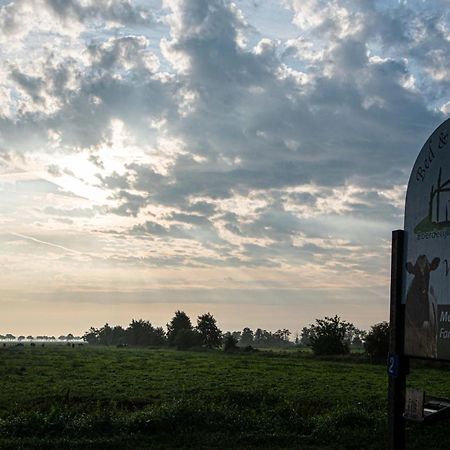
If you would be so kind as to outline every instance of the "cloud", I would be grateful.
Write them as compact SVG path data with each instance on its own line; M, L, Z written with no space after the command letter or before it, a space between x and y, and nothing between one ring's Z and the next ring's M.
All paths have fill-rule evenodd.
M203 216L202 216L195 214L176 213L172 213L168 219L178 221L184 223L200 226L209 224L209 221Z
M88 1L70 0L46 0L45 3L56 15L65 20L75 18L81 22L94 19L101 19L123 25L138 25L136 24L149 25L155 21L150 11L143 7L139 7L133 4L128 0L92 0Z
M125 36L118 38L111 38L107 41L99 45L91 44L88 48L90 56L97 69L108 71L116 69L126 71L146 71L155 72L159 66L158 58L152 53L148 51L149 41L143 36Z
M45 214L53 215L61 217L92 217L96 214L92 209L84 208L63 209L59 208L51 207L49 206L44 209Z
M157 20L147 8L137 6L127 0L90 0L86 1L74 0L19 0L17 1L6 1L0 8L0 36L15 36L23 39L30 33L54 32L64 34L74 32L80 32L84 29L74 24L74 22L84 23L111 24L118 26L133 25L153 25Z
M351 0L321 1L285 0L295 34L271 39L264 29L256 30L237 4L222 0L166 0L162 9L151 11L131 1L86 2L49 0L41 2L6 4L0 12L5 34L16 32L36 12L34 26L47 46L32 63L23 53L30 45L31 27L22 31L20 56L2 65L1 91L10 103L0 118L0 145L3 153L24 159L20 167L35 170L67 189L84 184L103 195L86 195L95 205L45 206L41 211L60 220L92 218L99 233L118 232L111 244L120 260L119 239L163 241L156 255L140 257L163 264L199 264L215 266L293 266L311 261L319 266L328 260L336 270L380 270L383 250L376 247L387 238L391 227L401 224L401 198L414 157L430 130L442 120L450 100L445 94L448 81L448 14L437 16L439 8L433 7L426 16L415 2L393 6ZM50 46L47 18L57 18L59 40ZM75 32L64 36L64 24Z

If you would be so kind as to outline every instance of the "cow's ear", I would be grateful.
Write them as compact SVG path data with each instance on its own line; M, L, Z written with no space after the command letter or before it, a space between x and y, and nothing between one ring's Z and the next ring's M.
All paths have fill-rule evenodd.
M437 257L435 258L434 258L430 265L430 270L433 271L437 269L440 263L440 259Z
M407 262L406 268L408 273L413 274L415 273L415 269L412 263L411 262Z

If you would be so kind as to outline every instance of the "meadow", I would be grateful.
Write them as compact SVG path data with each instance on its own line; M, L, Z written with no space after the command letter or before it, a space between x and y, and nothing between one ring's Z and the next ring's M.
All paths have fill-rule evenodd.
M181 351L157 349L47 346L43 348L9 347L0 349L0 448L84 449L195 448L220 449L224 448L378 449L385 448L387 428L386 409L387 376L385 366L369 363L362 354L330 359L318 359L307 353L297 351L281 352L262 351L228 354L218 351ZM447 431L448 421L432 425L408 424L408 448L450 448L450 439ZM434 395L450 397L450 370L446 365L436 369L417 364L409 378L410 385L423 388Z

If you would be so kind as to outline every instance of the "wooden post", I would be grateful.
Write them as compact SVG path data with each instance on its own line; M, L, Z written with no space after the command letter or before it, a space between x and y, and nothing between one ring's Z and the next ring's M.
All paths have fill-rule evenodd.
M391 450L401 450L405 449L405 421L403 416L405 401L406 377L408 370L408 360L404 355L404 312L405 308L402 304L402 286L404 266L403 254L404 252L404 230L397 230L392 232L391 277L390 306L390 326L389 359L388 416L388 425L389 439L388 448Z

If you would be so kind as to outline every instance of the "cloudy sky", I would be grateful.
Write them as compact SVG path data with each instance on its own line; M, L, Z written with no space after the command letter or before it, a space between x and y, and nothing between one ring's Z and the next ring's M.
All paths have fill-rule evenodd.
M222 329L301 327L321 316L337 314L363 328L387 318L391 230L402 227L405 189L412 165L425 139L450 114L450 14L448 0L239 0L0 0L0 333L81 333L92 325L123 324L141 317L163 326L177 308L192 315L212 311Z

